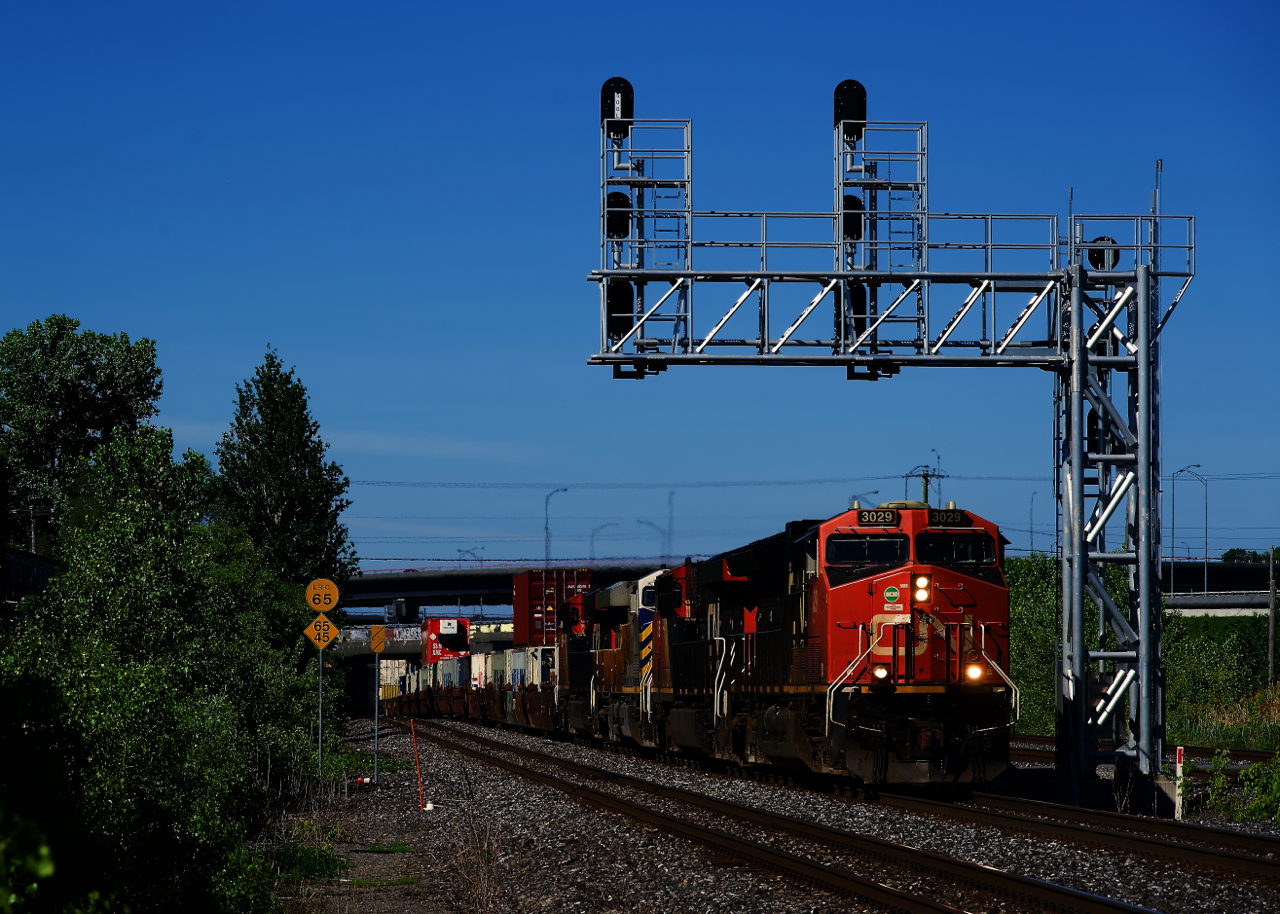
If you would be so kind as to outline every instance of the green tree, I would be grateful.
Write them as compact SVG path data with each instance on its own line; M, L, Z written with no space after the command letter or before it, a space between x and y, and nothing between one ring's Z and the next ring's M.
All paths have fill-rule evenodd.
M1022 715L1017 731L1029 734L1051 734L1055 732L1055 680L1061 631L1061 566L1056 557L1043 554L1033 554L1026 557L1007 559L1005 566L1006 580L1010 590L1010 676L1020 689Z
M318 577L331 577L341 588L356 569L356 557L345 526L338 521L342 511L352 503L344 497L350 485L337 462L324 461L328 446L319 436L319 426L309 412L307 390L291 369L285 373L277 354L268 348L263 363L243 385L237 385L237 409L231 427L218 444L219 478L216 505L217 518L245 529L273 568L286 580L301 584Z
M67 507L67 498L83 458L91 456L117 427L133 433L156 412L162 384L154 342L145 338L132 343L126 333L107 335L79 329L79 321L62 314L8 332L0 341L0 443L7 455L13 509L32 518L21 541L30 546L38 529L56 536Z
M1240 548L1233 548L1222 552L1221 561L1226 562L1257 563L1266 563L1270 561L1270 555L1269 551L1263 552Z
M280 778L314 769L315 655L298 634L310 617L297 586L281 582L242 529L207 521L206 506L211 475L204 457L191 453L174 463L171 433L147 426L132 434L116 433L83 470L83 495L63 531L66 570L42 597L26 599L3 633L8 649L0 660L0 698L6 699L5 750L0 755L0 805L8 799L13 814L42 816L57 873L44 894L50 904L83 898L91 889L129 904L134 911L249 909L266 900L259 865L244 849L280 793ZM55 801L60 815L50 822L45 804Z

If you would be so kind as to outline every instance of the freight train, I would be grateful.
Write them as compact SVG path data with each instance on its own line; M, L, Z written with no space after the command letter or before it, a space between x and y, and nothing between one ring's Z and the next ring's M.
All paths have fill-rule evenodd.
M701 561L690 561L607 587L592 588L589 571L527 572L515 580L516 645L508 651L453 659L426 665L405 695L388 703L388 713L447 716L569 733L699 758L846 775L865 785L988 782L1007 767L1010 729L1016 720L1018 690L1009 675L1009 603L1003 568L1004 539L995 524L950 503L938 510L921 501L905 500L852 509L828 520L795 520L778 534Z

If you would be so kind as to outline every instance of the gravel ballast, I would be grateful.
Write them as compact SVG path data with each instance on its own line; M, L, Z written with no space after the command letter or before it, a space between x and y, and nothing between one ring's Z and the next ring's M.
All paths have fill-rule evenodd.
M727 779L680 768L658 765L628 756L472 724L449 723L452 728L674 787L711 794L744 804L957 857L1031 877L1169 912L1253 912L1280 911L1280 895L1274 887L1258 880L1232 879L1217 873L1186 869L1176 864L1027 835L1011 834L987 827L929 817L919 817L883 807L741 779Z
M723 859L704 847L672 837L624 817L588 808L558 792L418 739L424 799L435 808L420 811L417 777L413 769L382 775L380 789L353 789L348 799L336 801L326 814L341 821L353 838L335 849L351 863L340 882L317 887L312 910L376 912L549 911L697 914L715 912L829 914L878 910ZM413 759L411 736L384 725L380 744L384 757ZM497 885L490 905L466 875L491 850L487 876ZM361 750L371 750L372 721L358 720L349 727L348 742ZM375 853L373 846L408 845L409 853ZM482 733L500 738L523 738L486 729Z

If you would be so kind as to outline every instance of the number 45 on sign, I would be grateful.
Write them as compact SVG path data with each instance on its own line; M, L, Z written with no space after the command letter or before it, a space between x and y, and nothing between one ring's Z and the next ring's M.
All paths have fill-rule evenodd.
M333 641L337 633L337 629L322 612L304 629L304 633L322 651Z

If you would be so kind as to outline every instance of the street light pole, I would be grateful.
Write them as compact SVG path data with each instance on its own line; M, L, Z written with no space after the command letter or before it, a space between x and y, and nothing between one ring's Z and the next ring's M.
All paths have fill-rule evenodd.
M1170 541L1176 545L1176 482L1179 474L1191 472L1193 468L1199 468L1200 464L1186 465L1174 473L1171 480L1171 522ZM1169 588L1171 593L1175 592L1173 576L1176 563L1176 554L1171 554L1170 573L1170 583ZM1207 544L1206 546L1206 582L1207 580ZM1206 517L1207 515L1207 489L1206 491ZM1206 525L1206 545L1207 543L1207 523Z
M664 530L656 524L650 521L637 519L637 524L649 526L657 532L664 547L666 544L666 534ZM664 556L661 558L668 558L668 556Z
M597 533L606 528L613 526L618 526L617 522L610 522L592 528L590 537L589 554L590 560L594 561L594 541Z
M544 535L545 557L544 569L549 569L551 550L551 536L549 528L549 501L554 494L568 491L567 486L550 491L546 496L544 500Z
M849 499L850 506L850 510L852 510L855 502L860 502L861 497L867 495L874 495L879 494L879 490L871 490L873 491L856 493L852 494Z

